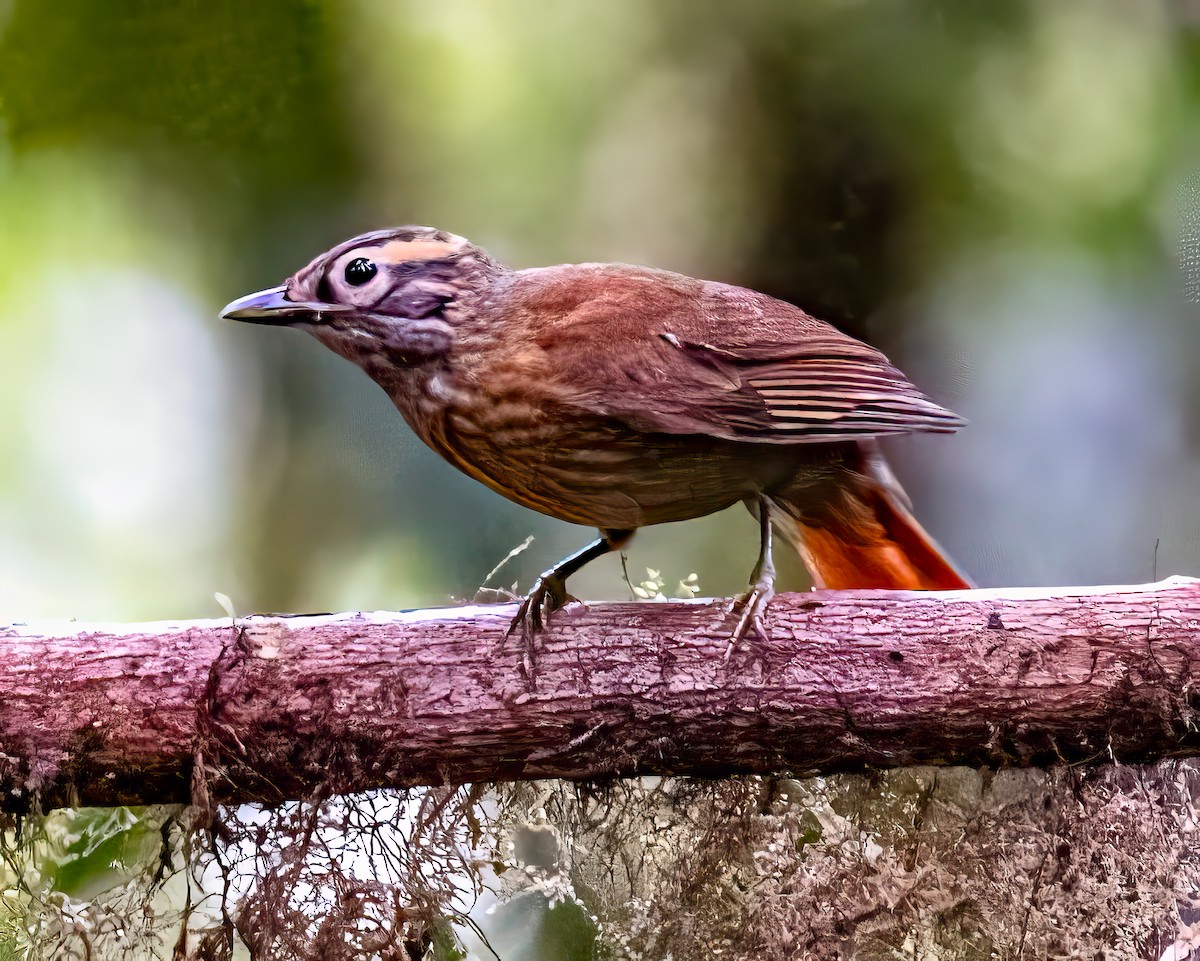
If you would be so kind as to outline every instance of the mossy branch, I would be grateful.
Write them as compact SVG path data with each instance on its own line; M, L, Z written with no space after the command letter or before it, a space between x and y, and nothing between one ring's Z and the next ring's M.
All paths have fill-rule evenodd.
M197 760L202 761L206 790L218 801L262 801L383 787L495 780L672 774L711 777L764 772L819 773L911 764L1029 765L1123 761L1200 754L1196 707L1200 680L1200 580L1176 578L1146 586L971 591L940 594L867 591L779 595L770 606L768 641L738 644L727 659L729 622L723 602L595 604L559 612L538 645L536 685L523 676L520 641L503 639L511 605L426 611L129 624L35 623L0 627L0 780L5 806L144 803L189 800Z

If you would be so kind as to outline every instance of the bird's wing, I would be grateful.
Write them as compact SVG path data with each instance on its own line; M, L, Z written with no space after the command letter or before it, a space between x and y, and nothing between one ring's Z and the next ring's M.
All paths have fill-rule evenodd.
M613 412L640 429L685 433L704 433L727 438L773 442L826 442L917 431L952 432L965 421L926 397L879 352L830 328L827 332L808 331L799 343L733 344L697 343L666 330L659 336L665 347L659 347L665 390L625 396Z
M883 354L790 305L755 292L655 271L624 275L596 268L595 295L577 299L565 312L564 323L551 325L540 342L548 354L547 372L568 404L620 420L645 432L707 435L736 440L773 443L827 442L917 431L951 432L966 422L922 394Z

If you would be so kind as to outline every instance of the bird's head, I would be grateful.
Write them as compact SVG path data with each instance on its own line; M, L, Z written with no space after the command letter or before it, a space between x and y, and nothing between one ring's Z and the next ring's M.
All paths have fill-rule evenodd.
M332 350L366 368L381 363L407 367L444 353L453 337L453 309L482 295L503 269L482 251L461 237L429 227L409 226L364 234L344 242L315 258L280 286L254 293L229 303L222 311L223 318L263 324L305 328Z

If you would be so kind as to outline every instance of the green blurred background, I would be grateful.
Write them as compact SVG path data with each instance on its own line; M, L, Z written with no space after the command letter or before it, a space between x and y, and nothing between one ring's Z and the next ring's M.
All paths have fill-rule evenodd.
M530 533L537 539L497 580L527 587L533 574L592 535L516 507L456 472L415 440L378 387L303 334L222 323L216 314L229 299L278 282L317 253L359 230L424 222L467 236L514 267L590 259L646 263L758 288L796 303L881 347L933 396L972 420L957 437L899 439L888 448L925 524L982 585L1137 581L1200 569L1197 324L1180 258L1196 268L1200 218L1181 217L1199 195L1197 9L1194 3L1064 2L589 2L115 2L0 0L0 616L135 619L220 615L213 591L229 594L239 611L414 607L471 597L489 570ZM755 525L740 507L719 517L642 532L630 551L635 580L650 566L671 586L694 570L705 595L742 588L755 556ZM572 582L584 597L629 597L613 558ZM794 563L787 583L805 585Z

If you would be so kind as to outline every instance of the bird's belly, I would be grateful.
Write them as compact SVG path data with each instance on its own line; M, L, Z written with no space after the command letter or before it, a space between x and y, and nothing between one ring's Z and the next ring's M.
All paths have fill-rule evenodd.
M636 433L623 425L605 421L541 422L516 423L511 419L487 429L450 417L450 427L460 438L454 463L518 504L563 520L607 529L632 529L646 525L690 519L719 511L779 480L789 472L790 452L765 445L741 444L698 435L681 436Z
M779 485L803 468L812 451L790 446L734 442L706 436L642 433L619 421L588 415L555 403L536 403L525 389L484 393L459 380L443 379L439 384L402 382L388 391L418 436L459 469L518 504L562 520L607 529L633 529L647 525L691 519L719 511L744 498Z

